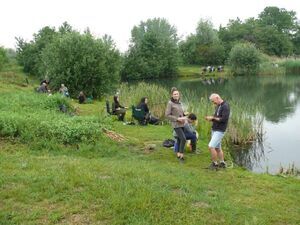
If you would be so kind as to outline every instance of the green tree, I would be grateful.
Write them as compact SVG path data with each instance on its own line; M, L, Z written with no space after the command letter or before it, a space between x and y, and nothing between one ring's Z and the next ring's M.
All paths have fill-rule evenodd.
M281 32L272 26L265 26L263 27L259 27L255 30L255 34L257 42L257 46L265 53L269 55L283 56L287 56L291 54L293 50L293 44L290 38L287 34Z
M230 20L226 27L220 27L218 32L220 40L221 40L223 44L225 49L225 53L226 57L228 57L229 53L234 45L240 42L244 42L245 41L253 43L256 43L256 38L254 34L254 31L257 25L257 21L253 18L249 18L244 22L238 18L235 20Z
M6 52L6 50L2 47L0 45L0 72L3 68L3 66L6 65L4 64L8 62L8 58Z
M289 12L284 9L280 9L276 7L267 7L263 12L259 14L259 19L249 18L244 22L239 19L232 20L228 23L227 27L220 27L219 32L219 36L224 44L226 55L227 56L231 50L234 45L240 42L249 42L255 44L260 50L269 55L284 56L290 55L294 49L292 41L291 36L295 31L295 14L293 11Z
M300 54L300 25L297 25L297 27L296 31L293 35L292 40L294 48L293 50L294 54L299 56Z
M104 39L95 39L91 34L87 33L83 34L74 31L72 32L68 32L56 39L43 50L42 55L42 59L43 63L41 69L51 80L52 87L58 88L63 82L69 89L69 91L72 96L77 96L80 91L84 91L87 95L91 95L94 97L99 97L111 91L113 86L116 85L119 79L120 61L120 55L109 36Z
M256 75L259 69L260 61L261 60L260 56L260 52L256 49L254 45L250 43L239 43L234 46L231 51L229 55L229 59L228 63L234 75Z
M266 7L263 12L262 11L259 15L259 22L264 25L267 26L271 26L277 29L279 32L288 34L294 31L297 19L296 17L296 13L293 11L287 11L287 10L283 8L281 9L277 7Z
M183 61L187 64L214 65L223 63L225 58L224 57L224 48L218 37L217 31L213 29L213 25L211 21L201 19L198 23L196 30L196 34L192 34L187 37L186 41L180 42L180 50Z
M46 76L40 69L45 62L41 61L41 54L43 50L47 45L51 43L57 38L68 33L73 32L72 26L65 22L58 28L58 33L54 27L45 26L37 32L38 33L33 34L33 40L29 42L25 42L23 38L16 38L17 42L17 59L20 65L22 65L24 69L24 72L30 73L35 76L40 77Z
M24 66L24 72L30 73L33 75L37 76L41 76L44 74L41 74L39 68L43 63L41 60L41 53L44 48L50 43L52 42L57 35L57 33L54 28L52 28L48 26L42 28L39 32L33 35L34 36L33 40L29 42L25 42L23 38L17 38L17 59L20 65Z
M134 27L131 32L131 43L129 49L124 58L124 65L122 71L122 80L139 79L160 78L170 76L175 76L177 72L177 67L179 63L178 38L176 28L170 25L166 19L156 18L154 19L149 19L145 22L141 22L139 26Z

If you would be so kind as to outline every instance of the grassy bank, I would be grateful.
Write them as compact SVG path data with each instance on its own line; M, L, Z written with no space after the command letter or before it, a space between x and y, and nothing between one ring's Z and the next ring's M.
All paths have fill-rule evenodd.
M1 124L7 124L7 133L2 133L0 143L0 225L17 224L163 224L300 224L300 210L298 206L300 198L300 180L296 178L254 174L231 165L227 170L213 171L204 169L209 163L209 155L206 148L208 139L200 136L199 146L202 152L198 155L187 153L185 164L179 164L172 151L161 146L162 141L172 136L171 127L167 125L163 126L129 126L117 121L115 117L105 115L104 102L96 102L92 104L79 105L71 101L65 103L70 107L79 107L76 117L58 112L57 107L61 100L58 96L43 96L32 92L34 84L27 86L23 84L22 74L12 72L3 80L3 73L0 73L1 113L1 118L7 118L12 114L15 119L2 119ZM114 131L113 136L103 132L102 127ZM155 145L154 150L147 148L150 144ZM77 132L82 132L80 136L85 138L78 139Z
M180 165L175 159L170 150L164 149L158 149L151 153L146 153L122 144L118 145L103 139L102 144L92 145L82 145L77 150L63 147L46 150L34 145L26 146L15 144L2 143L0 156L1 166L1 187L0 198L3 204L0 205L0 218L1 224L146 224L296 224L300 223L298 201L300 182L291 178L286 179L264 175L256 175L237 169L216 172L203 169L205 154L197 156L189 156L186 165Z
M296 74L300 74L300 59L298 58L284 58L272 57L265 55L264 55L261 63L259 69L258 75L275 75ZM226 77L231 76L230 73L230 69L226 66L224 72L219 72L215 71L210 73L202 71L203 67L204 66L194 65L185 65L179 67L179 77L196 77L209 76Z
M181 66L178 68L179 72L179 77L195 77L210 76L223 77L226 75L226 71L220 72L215 71L208 73L210 72L203 72L203 66L195 65L183 65L185 66Z

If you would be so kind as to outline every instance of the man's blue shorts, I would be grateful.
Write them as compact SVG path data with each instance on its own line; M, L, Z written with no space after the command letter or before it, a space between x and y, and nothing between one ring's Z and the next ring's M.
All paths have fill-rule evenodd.
M212 131L211 135L211 139L208 145L210 149L211 148L214 148L221 149L221 142L223 137L225 133L226 132L216 131Z

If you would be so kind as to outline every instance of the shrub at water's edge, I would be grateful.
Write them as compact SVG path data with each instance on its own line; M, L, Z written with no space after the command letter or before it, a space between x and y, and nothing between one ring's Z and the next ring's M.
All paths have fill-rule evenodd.
M239 43L234 46L230 52L229 57L228 64L230 65L232 73L235 75L255 75L258 73L259 69L259 65L261 60L259 51L253 44L247 43Z

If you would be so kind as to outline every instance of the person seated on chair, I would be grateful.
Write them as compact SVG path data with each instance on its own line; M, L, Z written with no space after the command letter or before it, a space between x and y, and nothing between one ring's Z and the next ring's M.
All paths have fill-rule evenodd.
M198 137L198 134L194 126L195 123L197 119L196 115L192 113L191 112L188 116L188 123L187 121L184 125L184 132L186 139L191 141L190 146L191 146L191 150L194 154L196 151L196 145ZM179 146L178 147L178 143L176 140L174 147L174 151L177 152L178 152ZM174 137L177 139L176 133L175 132Z
M144 110L145 114L145 122L150 124L157 125L159 123L159 119L152 115L148 107L148 99L147 97L143 97L140 102L138 106L136 107L141 109Z
M86 97L84 93L82 92L84 91L80 91L78 98L79 104L81 104L85 103L86 99Z
M122 106L119 102L119 96L115 95L113 99L114 99L114 102L112 104L112 112L113 114L118 116L118 120L120 121L124 121L124 119L126 112L127 107Z

